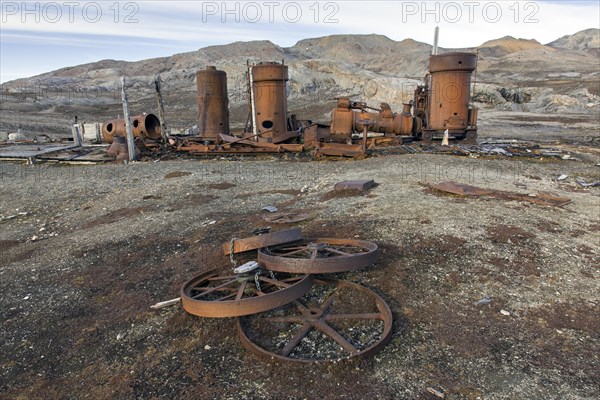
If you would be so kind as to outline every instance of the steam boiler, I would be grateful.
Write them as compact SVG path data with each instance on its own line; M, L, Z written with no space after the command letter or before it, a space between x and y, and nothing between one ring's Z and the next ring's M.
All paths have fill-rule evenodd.
M261 62L257 64L249 67L248 75L249 77L250 109L252 132L256 141L273 142L278 142L277 138L281 138L285 137L288 130L287 115L287 97L286 84L289 79L288 72L288 67L282 63L272 62Z
M414 114L423 121L423 128L421 132L414 135L425 141L431 141L435 135L443 134L446 130L457 139L475 140L477 136L477 108L470 105L471 99L471 77L476 68L477 62L477 55L473 53L466 53L455 52L429 56L429 73L425 78L425 84L417 87L414 93Z
M197 124L199 137L210 139L216 139L220 133L226 134L230 134L227 83L227 74L223 71L217 70L215 66L207 66L205 70L196 71L198 113Z

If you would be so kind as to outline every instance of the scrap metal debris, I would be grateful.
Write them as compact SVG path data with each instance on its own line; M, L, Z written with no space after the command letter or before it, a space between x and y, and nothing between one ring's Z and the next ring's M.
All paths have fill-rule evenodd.
M310 218L310 214L306 213L298 212L278 212L268 215L264 216L262 220L273 223L291 223L300 222Z
M352 190L365 191L375 186L374 180L351 180L339 182L334 185L334 190Z
M577 180L576 182L583 187L596 187L600 186L600 181L590 182L592 183L587 183L581 180Z
M533 194L525 194L514 192L503 191L491 189L485 189L465 184L448 181L435 184L428 184L427 186L432 189L443 192L461 196L474 197L487 196L498 199L524 201L540 205L546 206L561 207L571 203L572 199L559 197L541 193Z
M258 234L255 236L239 239L235 239L222 245L224 255L228 255L232 253L239 253L258 249L262 247L265 247L298 241L302 239L302 234L300 228L295 228L293 229L285 230L268 233L268 231L262 234Z
M259 258L237 267L232 259L233 270L216 268L200 273L184 283L181 289L181 304L188 313L203 317L238 317L238 331L241 342L248 349L258 354L287 361L315 362L332 361L376 354L390 341L393 322L391 310L384 300L371 290L357 284L335 279L316 278L313 274L347 271L372 265L377 261L377 245L369 242L344 239L320 239L301 241L296 240L302 234L298 228L239 240L233 239L222 246L225 254L259 248ZM166 303L175 303L180 299L174 299L168 302L159 303L152 308L161 308ZM275 347L265 346L265 342L281 344ZM277 242L290 242L286 244L268 244ZM316 343L315 335L323 337ZM298 332L296 323L303 326ZM257 334L257 329L268 329Z

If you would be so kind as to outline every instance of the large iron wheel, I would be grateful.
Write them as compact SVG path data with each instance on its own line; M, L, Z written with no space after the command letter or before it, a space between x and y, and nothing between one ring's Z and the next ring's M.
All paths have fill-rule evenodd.
M390 308L380 296L363 286L345 281L329 279L315 279L315 285L303 297L283 307L259 314L238 318L238 330L241 341L245 348L257 354L285 361L308 362L336 361L355 357L370 356L381 350L390 341L393 318Z
M283 272L307 274L315 274L345 272L354 270L373 265L377 259L377 245L368 241L345 239L321 238L317 239L306 239L301 242L259 249L258 254L258 261L264 265L270 270Z
M313 278L308 275L294 275L282 273L275 274L261 269L245 274L235 274L218 269L213 269L196 276L184 283L181 289L181 296L183 308L190 314L205 317L230 317L241 316L266 311L291 302L300 297L312 287Z

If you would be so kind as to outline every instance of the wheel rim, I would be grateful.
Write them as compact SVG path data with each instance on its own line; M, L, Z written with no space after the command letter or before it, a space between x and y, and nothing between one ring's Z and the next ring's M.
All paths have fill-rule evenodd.
M378 249L376 244L370 242L358 240L325 238L306 239L302 242L259 249L258 254L258 261L266 266L269 270L292 273L311 274L331 273L351 271L372 265L377 261Z
M236 275L218 268L197 275L182 285L181 296L183 308L189 313L197 316L208 317L230 317L241 316L266 311L289 303L300 297L311 288L313 279L310 275L270 274L262 269L258 276L254 273ZM258 280L260 287L256 286L256 280Z
M257 354L286 361L303 362L326 362L373 355L382 349L390 340L393 320L390 308L380 296L363 286L345 281L329 279L317 279L312 289L303 297L279 309L255 315L238 318L238 331L241 341L245 348ZM334 288L329 291L323 288Z

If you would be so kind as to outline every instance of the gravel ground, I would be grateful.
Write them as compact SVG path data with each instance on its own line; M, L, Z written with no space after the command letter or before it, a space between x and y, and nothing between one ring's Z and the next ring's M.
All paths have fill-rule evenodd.
M391 398L436 399L435 390L449 399L593 399L600 390L599 338L600 188L581 188L574 179L600 180L599 148L573 147L573 160L484 157L475 158L428 154L390 155L357 161L300 162L271 158L168 161L115 165L77 165L0 163L0 311L3 322L0 337L0 398L33 399L50 398L335 399ZM272 204L283 210L310 212L310 220L273 229L300 226L306 236L357 238L376 242L382 250L379 262L373 267L339 276L373 289L389 304L394 316L392 340L379 354L370 359L314 365L279 363L246 352L238 341L234 319L203 319L187 314L178 306L152 311L149 305L178 296L181 284L196 273L217 266L227 267L228 259L220 254L220 245L234 237L249 237L254 229L265 226L260 208ZM574 200L561 209L527 203L492 199L466 199L430 191L424 184L452 180L483 187L525 193L549 193ZM348 179L374 179L379 185L363 195L329 194L336 182ZM564 181L555 180L562 173L570 176ZM475 304L488 295L489 304Z

